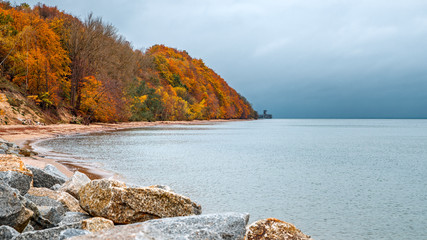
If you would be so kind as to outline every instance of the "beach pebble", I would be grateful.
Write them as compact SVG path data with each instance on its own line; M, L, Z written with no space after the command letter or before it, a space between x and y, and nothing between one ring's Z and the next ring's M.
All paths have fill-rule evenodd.
M313 240L310 236L304 234L292 224L273 218L266 219L260 220L253 223L247 227L247 231L245 236L245 240L273 239L282 240Z
M102 179L97 180L93 180L82 188L79 193L80 199L80 206L92 216L98 216L107 218L111 220L115 223L123 224L139 222L157 218L193 215L201 214L201 207L192 201L187 197L157 188L127 188L125 184L116 180Z

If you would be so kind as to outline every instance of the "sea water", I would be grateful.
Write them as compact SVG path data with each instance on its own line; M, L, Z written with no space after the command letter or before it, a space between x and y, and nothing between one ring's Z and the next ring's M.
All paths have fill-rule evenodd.
M203 213L226 212L248 212L251 216L250 222L263 218L274 217L294 224L304 232L317 239L427 239L427 120L349 120L319 119L275 119L269 120L225 122L199 125L174 125L150 127L132 130L101 133L59 138L42 142L38 145L85 161L100 163L103 168L116 172L125 178L128 183L144 186L156 184L168 185L176 192L187 196L202 205Z

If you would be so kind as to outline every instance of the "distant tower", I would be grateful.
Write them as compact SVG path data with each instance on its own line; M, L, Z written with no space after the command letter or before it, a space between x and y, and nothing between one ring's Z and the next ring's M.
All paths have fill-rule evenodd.
M272 118L272 114L267 114L267 110L263 110L263 114L259 115L259 117L257 118L262 119L271 119Z

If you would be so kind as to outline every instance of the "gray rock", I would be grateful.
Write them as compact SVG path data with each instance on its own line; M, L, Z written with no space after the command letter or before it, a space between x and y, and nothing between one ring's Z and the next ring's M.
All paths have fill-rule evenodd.
M50 164L47 164L43 170L47 173L50 174L55 175L62 178L66 180L68 180L68 177L65 175L54 166Z
M25 195L28 191L31 186L32 178L31 176L22 173L17 171L0 171L0 182L3 182L11 187L16 189L19 190L19 191L21 195Z
M68 229L61 232L59 238L60 240L64 240L75 236L80 236L92 233L86 230L78 229Z
M68 229L78 229L82 226L78 224L71 224L69 225L61 226L42 230L26 232L14 238L13 240L59 240L61 232Z
M34 231L35 230L33 226L29 223L25 228L23 231L24 232Z
M20 234L15 229L9 226L3 225L1 226L0 227L0 239L5 240L12 239L12 238L17 236Z
M56 174L54 170L52 170L52 167L48 167L46 171L36 167L29 166L27 167L33 174L33 186L36 187L40 187L51 188L55 185L58 184L62 185L67 179L60 175ZM48 164L46 167L49 166Z
M42 197L26 194L25 197L37 205L37 207L41 215L44 219L46 219L52 224L56 225L61 221L63 216L67 210L63 205L61 202L55 200L48 197Z
M212 214L161 219L151 220L141 223L117 226L113 229L101 232L78 237L70 239L124 239L136 239L140 240L165 239L189 239L194 240L209 239L222 240L220 239L235 240L243 240L246 231L245 227L249 219L249 214L233 213L224 213L220 214Z
M8 142L4 140L0 140L0 154L10 154L19 155L20 149L16 144Z
M0 182L0 225L7 225L14 228L19 232L23 231L33 214L33 212L24 206L22 198L17 190L12 188L5 184Z
M73 223L79 223L83 220L90 218L92 217L90 215L78 212L66 212L61 221L59 224L60 226L63 225L67 225Z
M79 192L82 187L91 181L86 175L78 171L76 171L72 177L67 181L66 181L59 190L67 192L79 200Z
M55 225L48 220L44 218L43 217L40 212L37 205L28 199L24 197L22 197L22 199L26 208L30 209L34 213L29 224L33 229L38 230L42 229L55 227Z

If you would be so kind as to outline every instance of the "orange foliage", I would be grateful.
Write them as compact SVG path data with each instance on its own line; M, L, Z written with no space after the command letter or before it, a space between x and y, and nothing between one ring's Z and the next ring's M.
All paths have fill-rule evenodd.
M89 76L84 78L82 90L82 97L80 110L84 112L86 117L89 122L91 121L110 122L117 121L117 117L114 106L114 100L108 94L102 82L98 80L93 76Z
M58 35L51 29L48 23L31 12L18 11L12 8L8 10L0 9L0 15L7 16L12 20L5 24L11 31L1 34L0 40L7 49L11 49L8 61L5 65L9 64L9 72L13 77L12 81L23 87L28 94L37 95L42 92L49 93L50 99L48 99L57 105L61 102L60 95L66 85L66 77L70 72L69 65L70 61L66 51L61 46Z
M257 117L249 103L232 88L200 59L192 59L186 51L181 51L161 45L156 45L143 52L132 48L131 44L118 34L113 26L102 23L101 19L91 16L84 22L60 11L55 7L50 7L40 4L31 9L25 4L15 7L0 0L0 75L19 85L23 94L45 109L54 109L60 107L71 108L75 114L82 115L86 122L97 121L104 122L127 121L136 121L214 119L250 118Z
M192 59L186 51L181 51L161 45L156 45L147 50L147 54L153 56L157 72L164 81L163 85L170 85L172 88L167 88L168 94L162 98L169 108L174 108L164 116L166 119L173 120L184 117L186 119L215 119L248 118L255 117L254 112L250 105L216 73L205 65L203 61L199 59ZM173 98L173 100L168 99Z

